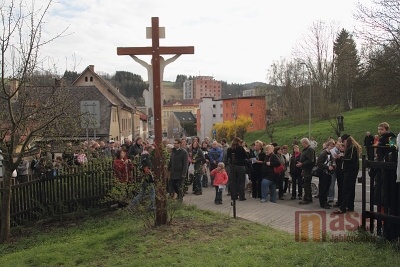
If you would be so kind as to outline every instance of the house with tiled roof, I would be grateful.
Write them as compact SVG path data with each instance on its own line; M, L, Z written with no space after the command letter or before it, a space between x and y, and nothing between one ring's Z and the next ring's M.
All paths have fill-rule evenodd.
M38 126L47 123L46 118L51 118L53 114L64 113L69 114L67 116L75 119L69 123L59 122L55 126L43 133L38 134L34 141L41 142L56 142L65 140L72 141L77 141L89 139L96 139L109 140L111 135L110 129L114 128L116 124L111 117L111 110L115 108L117 104L110 100L102 94L98 88L94 86L63 86L57 80L54 86L38 86L28 85L21 87L18 101L15 105L22 104L24 107L24 112L33 114L31 119L26 121L25 130L24 134L28 134L32 130L36 130ZM51 107L47 115L45 111L47 106ZM90 110L83 111L82 108L89 107Z
M168 122L167 133L167 137L170 138L180 138L184 136L192 136L196 134L196 125L197 121L195 116L190 112L171 112L170 117Z
M128 99L121 94L117 88L97 74L94 70L94 65L89 65L71 85L79 87L95 86L107 99L114 104L110 111L110 115L112 126L110 129L110 139L120 141L127 137L132 140L139 136L146 139L148 136L147 128L146 126L147 122L147 116L141 115L142 112L137 109Z
M99 114L96 114L99 120L95 125L88 121L88 125L85 127L84 121L81 122L81 126L82 130L78 136L82 139L88 138L91 139L100 139L105 140L114 139L113 133L112 129L117 127L117 121L112 119L112 110L117 109L117 103L112 101L102 94L100 90L95 86L69 86L65 87L57 87L60 92L67 97L74 100L74 104L70 107L75 111L82 112L82 105L86 104L91 105L94 101L99 107Z
M168 136L169 137L171 136L169 130L169 121L171 117L171 114L175 112L189 112L195 116L196 116L197 112L199 109L199 103L202 101L198 99L183 99L181 100L174 100L167 103L163 104L162 111L162 128L164 136Z

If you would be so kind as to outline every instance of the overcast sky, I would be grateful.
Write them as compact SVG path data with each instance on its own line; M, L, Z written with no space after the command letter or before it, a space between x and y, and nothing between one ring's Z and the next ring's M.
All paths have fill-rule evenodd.
M352 32L355 26L353 16L356 0L242 0L203 0L199 1L183 0L58 0L52 6L47 16L44 31L44 38L51 36L68 26L67 32L71 34L43 47L42 57L48 56L56 64L59 74L64 73L65 69L73 70L73 56L79 65L74 69L80 73L89 65L95 65L95 70L112 74L119 70L132 72L140 75L147 81L147 71L128 56L118 56L116 52L117 47L150 46L152 41L145 37L145 28L151 26L151 17L159 17L160 25L166 28L166 38L159 41L161 46L195 46L195 55L183 55L177 60L166 67L163 80L175 81L177 74L196 75L210 75L217 79L230 83L267 82L267 72L274 60L278 60L282 57L290 57L295 46L307 32L313 21L321 20L332 21ZM150 61L150 56L142 56L143 60ZM47 0L37 0L37 6Z

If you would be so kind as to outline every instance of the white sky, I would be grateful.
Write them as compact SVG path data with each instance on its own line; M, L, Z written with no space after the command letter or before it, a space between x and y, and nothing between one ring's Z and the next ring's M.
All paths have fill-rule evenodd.
M278 60L282 57L290 57L295 46L307 32L312 22L317 20L332 21L352 32L355 24L353 16L356 0L245 0L241 1L237 0L114 0L60 0L53 4L46 18L44 37L52 36L68 26L70 35L57 40L43 48L42 57L47 56L56 64L59 74L73 69L73 54L79 64L75 70L80 72L89 65L95 65L95 71L113 74L118 70L129 71L140 75L147 81L147 71L128 56L117 56L116 47L151 46L151 40L145 38L145 28L151 26L151 17L159 17L160 25L166 28L166 39L160 40L160 45L171 46L195 46L195 55L183 55L177 60L166 67L163 80L175 81L177 74L196 75L212 75L216 79L230 83L267 82L267 72L274 60ZM151 57L142 56L148 63ZM47 1L37 0L37 5Z

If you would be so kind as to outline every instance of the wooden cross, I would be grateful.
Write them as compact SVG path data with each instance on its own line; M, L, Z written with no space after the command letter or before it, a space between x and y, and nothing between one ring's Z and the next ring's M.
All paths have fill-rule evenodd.
M136 55L152 55L153 84L154 90L153 100L154 102L154 108L153 112L154 120L154 127L155 143L160 144L162 140L161 117L161 84L160 75L161 77L160 68L160 55L169 54L194 54L194 47L190 46L160 47L159 42L160 36L159 17L152 17L151 37L152 41L152 47L117 47L117 55L127 55L131 56Z
M154 105L153 115L154 121L154 133L155 137L154 141L156 145L154 163L155 178L157 179L161 177L163 181L161 186L165 186L165 178L163 174L163 164L161 160L161 152L159 148L162 142L162 132L161 109L161 90L160 55L169 54L194 54L194 46L172 47L160 47L159 42L160 36L159 17L152 17L151 37L152 41L152 47L117 47L117 55L127 55L131 56L138 55L152 55L153 85L154 93L153 97ZM157 189L157 195L156 200L157 204L156 219L156 224L166 224L167 217L166 216L166 204L164 191ZM159 194L164 194L160 199Z

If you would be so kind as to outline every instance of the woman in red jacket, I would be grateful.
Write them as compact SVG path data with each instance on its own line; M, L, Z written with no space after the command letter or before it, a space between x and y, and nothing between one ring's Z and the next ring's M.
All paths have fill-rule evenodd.
M127 154L124 150L118 150L116 153L116 158L113 163L113 167L114 173L117 179L121 182L128 182L129 178L131 177L131 173L133 169L133 165L131 161L128 159Z

